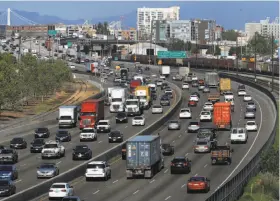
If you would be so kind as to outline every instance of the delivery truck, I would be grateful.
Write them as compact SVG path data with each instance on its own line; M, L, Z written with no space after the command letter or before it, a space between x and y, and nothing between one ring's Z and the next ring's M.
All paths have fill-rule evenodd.
M205 84L210 88L217 88L219 84L219 77L217 73L215 72L208 72L210 73L206 73L205 78Z
M214 126L215 124L218 129L228 129L230 130L232 126L231 113L231 103L227 102L219 102L214 104L214 113L213 111L214 117Z
M59 128L64 127L76 127L78 111L77 110L77 106L60 106L59 109L59 117L57 118L58 122Z
M170 73L170 66L162 66L161 73L163 75L166 77L169 77Z
M225 164L230 165L232 161L231 159L231 155L232 151L229 146L216 146L212 149L211 154L211 163L212 165L221 164Z
M179 73L184 79L186 75L187 77L190 71L190 68L188 67L180 67L179 69Z
M104 120L104 99L92 99L82 102L81 106L80 115L78 119L80 120L80 129L87 128L85 127L93 128L96 126L99 120Z
M156 173L161 171L164 167L164 162L161 147L161 141L160 136L156 135L157 136L151 135L136 136L126 142L126 171L127 179L131 179L137 176L147 178L152 178Z
M221 78L220 81L220 85L219 90L220 88L220 94L223 95L223 93L227 91L231 91L231 79L227 78Z

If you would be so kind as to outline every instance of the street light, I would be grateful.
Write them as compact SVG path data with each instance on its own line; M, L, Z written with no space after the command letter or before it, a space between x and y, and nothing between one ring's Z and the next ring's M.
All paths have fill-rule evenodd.
M272 70L271 68L272 72L272 76L271 91L275 90L274 89L274 60L273 62L274 56L274 36L272 32L272 36L271 39L272 37L271 41L272 45L271 54L271 58Z
M254 38L255 44L255 46L254 50L255 48L254 61L254 77L256 83L256 60L257 62L256 56L257 58L256 51L257 41L256 36L257 38L257 32L255 32L255 40Z

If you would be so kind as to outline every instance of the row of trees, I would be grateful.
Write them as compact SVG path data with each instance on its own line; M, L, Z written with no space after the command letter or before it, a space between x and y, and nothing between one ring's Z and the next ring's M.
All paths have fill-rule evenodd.
M96 33L98 34L109 35L110 33L109 29L108 22L104 22L104 23L99 22L95 28L96 29Z
M40 99L44 102L44 97L51 95L61 87L63 83L67 81L71 81L72 78L70 70L64 62L59 60L51 62L47 61L39 61L34 57L30 54L23 56L20 62L14 62L13 56L9 54L5 53L0 55L0 109L19 109L21 105L26 98L35 98Z

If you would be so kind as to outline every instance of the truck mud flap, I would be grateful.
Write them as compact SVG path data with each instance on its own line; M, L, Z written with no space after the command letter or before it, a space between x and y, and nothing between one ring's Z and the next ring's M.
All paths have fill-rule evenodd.
M144 175L145 180L146 179L149 179L153 177L152 170L145 170Z
M133 177L133 172L130 170L126 170L126 175L127 179L132 179Z

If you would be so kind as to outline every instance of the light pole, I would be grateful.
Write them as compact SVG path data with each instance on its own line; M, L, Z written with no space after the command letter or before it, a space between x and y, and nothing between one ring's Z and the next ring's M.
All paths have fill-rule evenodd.
M195 51L196 55L195 65L197 69L197 61L198 47L198 23L199 25L200 21L195 21L195 28L196 26L195 30L195 34L196 38L195 37L196 41L196 53Z
M238 55L237 51L238 47L238 39L236 39L236 66L237 70L236 71L236 75L238 75L239 62L238 61Z
M271 89L273 92L274 88L274 60L273 62L274 56L274 36L272 32L272 37L271 41L272 45L271 53L271 57L272 71L272 78Z
M257 57L256 52L257 48L256 50L257 42L256 36L257 38L257 32L255 32L255 40L254 38L255 43L255 47L254 50L255 48L254 61L254 78L256 83L256 60L257 62L256 57Z

